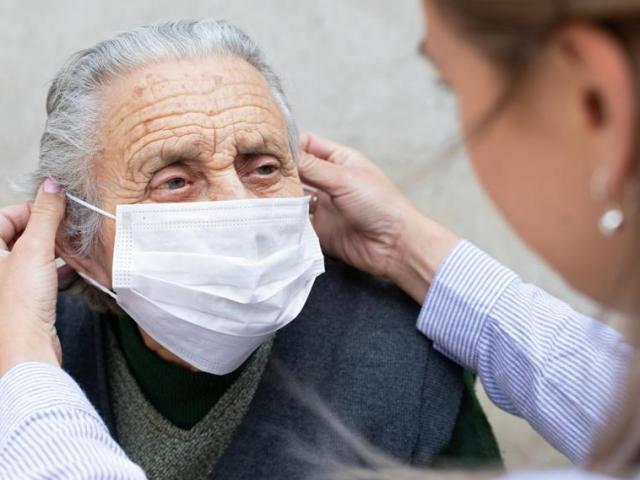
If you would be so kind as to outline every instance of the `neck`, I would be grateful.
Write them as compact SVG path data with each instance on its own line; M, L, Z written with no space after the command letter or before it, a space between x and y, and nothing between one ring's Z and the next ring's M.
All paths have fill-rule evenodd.
M180 428L190 429L206 415L236 379L242 370L242 367L228 375L219 376L201 372L195 372L163 359L146 347L137 326L128 316L113 317L112 324L129 369L147 399L165 418Z

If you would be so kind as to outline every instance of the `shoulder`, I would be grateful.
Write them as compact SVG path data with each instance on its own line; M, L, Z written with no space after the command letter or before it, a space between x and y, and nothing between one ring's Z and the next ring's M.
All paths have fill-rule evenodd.
M101 328L101 315L91 310L89 306L79 296L61 292L58 296L56 312L56 328L63 352L63 368L86 389L86 381L90 381L91 375L86 375L87 371L94 375L95 361L102 353L100 336Z
M433 349L431 342L416 329L416 322L421 307L391 282L368 275L334 259L326 258L326 274L317 278L306 305L298 317L278 334L276 343L279 352L300 369L312 369L324 362L326 372L343 365L355 374L375 365L377 380L393 380L392 385L405 380L409 389L422 385L422 378L428 366L433 366L436 357L441 357Z
M400 327L415 331L415 324L420 310L420 306L390 281L369 275L332 258L326 258L326 273L317 279L306 308L322 310L326 314L341 312L342 316L346 313L361 318L365 318L374 324L393 322L396 328Z
M305 385L325 399L337 414L382 449L411 462L428 463L448 442L458 413L463 386L461 369L435 351L431 343L415 328L420 306L390 282L363 273L328 257L326 261L326 273L317 279L307 303L298 318L277 334L273 351L281 369L304 381Z
M58 294L56 310L56 329L65 353L69 347L73 350L75 345L82 339L86 341L94 336L96 326L100 321L100 314L92 310L80 296L63 292Z

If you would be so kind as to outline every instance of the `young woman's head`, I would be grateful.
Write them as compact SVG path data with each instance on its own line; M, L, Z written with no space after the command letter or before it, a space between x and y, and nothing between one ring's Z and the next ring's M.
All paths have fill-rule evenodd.
M604 305L640 315L640 191L638 187L640 88L640 0L424 0L428 28L423 49L458 98L461 119L470 157L483 185L516 231L575 287ZM640 358L632 368L628 405L610 432L603 436L594 454L593 465L611 471L640 467L640 416L636 405L640 389Z
M640 192L635 186L638 163L638 63L640 59L640 0L517 0L497 2L493 0L424 0L428 27L423 49L459 100L460 113L471 160L484 186L516 231L575 287L602 303L629 311L639 308L640 271L635 258L640 258L639 216ZM598 228L604 213L619 209L625 214L625 226L608 237Z

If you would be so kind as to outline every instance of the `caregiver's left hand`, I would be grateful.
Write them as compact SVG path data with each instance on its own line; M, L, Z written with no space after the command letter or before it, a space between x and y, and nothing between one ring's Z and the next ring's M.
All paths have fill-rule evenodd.
M55 320L58 280L55 258L55 238L58 227L64 215L65 201L58 185L50 180L46 180L41 187L33 204L16 205L0 209L0 376L19 363L34 361L59 365L61 360L60 344L55 331Z
M303 182L318 189L318 200L313 206L313 222L325 252L369 273L389 278L419 303L423 302L428 288L440 264L458 240L456 235L443 226L423 215L378 167L361 152L314 135L306 134L301 137L301 147L303 154L299 164L299 172Z

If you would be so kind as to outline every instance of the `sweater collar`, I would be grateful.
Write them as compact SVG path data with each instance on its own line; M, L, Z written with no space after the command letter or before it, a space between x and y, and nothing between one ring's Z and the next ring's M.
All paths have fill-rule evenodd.
M244 366L229 374L220 376L202 372L194 372L159 357L145 345L137 326L131 318L125 316L111 317L111 324L130 371L147 399L164 417L179 428L190 429L206 415L238 377Z

